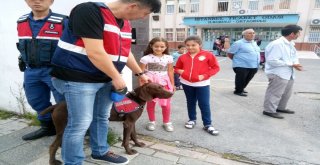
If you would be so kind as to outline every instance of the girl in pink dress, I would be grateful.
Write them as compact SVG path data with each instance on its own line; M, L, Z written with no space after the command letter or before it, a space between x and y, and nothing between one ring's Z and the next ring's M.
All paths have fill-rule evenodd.
M140 61L140 66L143 71L145 71L147 76L154 82L160 84L165 88L170 91L174 91L174 82L173 57L169 54L168 47L168 43L165 39L158 37L152 39L149 43L147 48L144 53L144 55ZM171 102L170 98L168 99L157 99L157 98L153 100L148 102L146 108L148 113L149 121L147 125L147 130L151 131L155 130L156 126L155 115L155 107L157 101L162 109L163 123L163 127L166 131L171 132L175 129L170 121Z

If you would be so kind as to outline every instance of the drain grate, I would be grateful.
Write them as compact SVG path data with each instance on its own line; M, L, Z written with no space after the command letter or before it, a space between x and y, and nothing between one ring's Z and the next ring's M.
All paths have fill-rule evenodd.
M307 98L314 100L320 100L320 93L314 92L295 92L296 95Z

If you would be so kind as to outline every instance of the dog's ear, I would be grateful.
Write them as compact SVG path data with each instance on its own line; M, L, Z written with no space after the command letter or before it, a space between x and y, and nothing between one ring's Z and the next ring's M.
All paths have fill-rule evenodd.
M153 98L153 96L152 96L150 91L149 90L148 85L149 87L149 83L145 84L144 85L137 88L135 92L136 92L140 99L144 100L145 101L151 101Z

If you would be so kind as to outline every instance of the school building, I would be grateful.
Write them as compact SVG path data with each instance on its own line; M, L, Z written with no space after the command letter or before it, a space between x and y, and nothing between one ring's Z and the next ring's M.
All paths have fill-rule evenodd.
M202 37L203 41L203 48L211 51L215 38L224 35L228 35L232 42L241 38L241 32L247 28L252 28L256 31L256 36L262 40L261 48L263 49L269 42L281 36L280 28L288 24L297 24L303 28L301 35L295 42L297 50L314 50L320 42L320 0L161 0L162 4L161 12L152 14L149 19L149 39L158 36L165 37L169 42L171 48L176 48L178 44L182 43L186 37L192 34L196 34Z

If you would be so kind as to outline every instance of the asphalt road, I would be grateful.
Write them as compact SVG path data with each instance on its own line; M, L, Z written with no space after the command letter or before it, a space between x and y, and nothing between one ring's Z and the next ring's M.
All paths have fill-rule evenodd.
M301 64L304 66L304 71L298 72L294 87L294 93L291 98L287 108L297 112L294 114L284 114L285 119L279 120L262 115L262 108L264 96L267 85L267 79L261 68L247 87L248 97L241 97L233 94L234 84L234 74L231 65L231 60L224 57L218 57L219 62L221 67L221 71L211 79L211 101L213 124L220 132L220 136L213 136L203 131L200 112L198 109L198 124L193 130L188 130L184 128L184 123L188 120L185 97L183 91L177 91L172 99L172 121L175 127L175 131L171 133L165 132L161 126L162 117L160 107L156 110L157 122L157 126L156 130L151 132L146 130L145 126L148 121L146 111L138 121L136 126L138 133L169 141L178 141L189 146L196 146L203 147L215 152L222 153L231 153L244 156L250 159L261 163L284 164L320 164L320 68L320 59L300 59ZM111 126L121 134L121 123L112 122Z

